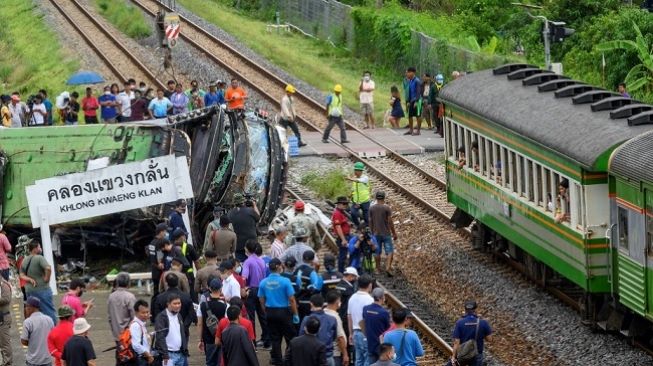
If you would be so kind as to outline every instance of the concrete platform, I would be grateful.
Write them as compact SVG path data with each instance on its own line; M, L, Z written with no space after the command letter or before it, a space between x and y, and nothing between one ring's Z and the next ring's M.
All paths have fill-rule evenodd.
M430 130L422 130L420 136L407 136L403 135L408 129L400 129L396 130L387 128L377 128L373 130L362 130L364 134L368 134L391 149L403 155L410 155L421 154L425 152L444 151L444 139ZM320 133L316 132L312 132L302 131L302 138L308 145L304 147L300 148L300 156L322 155L331 156L346 157L348 154L333 142L326 144L321 141L322 137ZM385 150L373 143L365 136L353 130L347 130L347 137L350 142L349 147L356 151L360 156L367 157L373 157L385 155ZM331 137L338 140L340 132L336 127L331 133Z

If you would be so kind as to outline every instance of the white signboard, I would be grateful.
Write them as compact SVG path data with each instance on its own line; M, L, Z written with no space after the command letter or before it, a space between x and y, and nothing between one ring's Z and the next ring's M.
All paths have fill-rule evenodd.
M137 162L115 165L100 169L39 180L34 185L26 187L31 220L34 228L40 227L42 220L47 219L48 225L73 221L175 201L179 198L192 198L193 194L189 174L188 164L185 157L176 158L173 154ZM43 211L41 206L46 206L47 210Z

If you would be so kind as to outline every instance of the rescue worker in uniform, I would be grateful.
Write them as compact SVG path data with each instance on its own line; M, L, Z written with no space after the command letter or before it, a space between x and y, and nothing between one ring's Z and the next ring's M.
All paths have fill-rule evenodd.
M281 105L280 116L279 124L286 129L290 127L293 133L297 138L299 147L307 146L305 145L307 144L302 141L301 136L296 120L296 113L294 105L294 101L292 96L296 91L293 85L289 84L285 87L285 95L282 97L280 105Z
M295 216L289 221L288 226L290 228L291 232L295 232L295 227L302 227L309 233L310 237L310 241L306 242L312 247L315 252L319 251L321 246L321 242L316 223L311 217L304 213L305 209L305 205L303 201L299 200L294 203Z
M347 267L343 273L343 277L336 286L336 289L341 293L341 305L338 311L341 321L346 325L348 321L347 313L349 300L351 297L357 290L356 286L359 275L357 271L354 267ZM343 327L346 334L346 339L349 339L350 334L348 325ZM347 345L348 354L353 354L353 343Z
M300 226L296 226L293 230L293 235L295 239L295 243L286 249L282 255L281 260L285 262L288 257L294 257L297 263L302 263L303 258L303 254L307 251L313 252L312 248L306 244L308 237L308 231L304 227ZM319 264L319 260L317 263Z
M270 333L271 350L270 355L270 364L277 366L283 365L281 346L282 338L285 339L287 346L296 334L293 324L298 325L300 322L295 296L295 292L290 281L280 274L283 269L280 259L273 258L269 264L270 275L260 282L258 290L258 298L264 310Z
M0 278L0 348L2 365L12 365L12 350L10 330L11 326L11 312L10 314L11 307L12 291L10 283L2 278Z
M315 267L315 254L312 250L308 250L302 253L302 264L298 266L294 273L296 278L295 280L298 288L298 291L296 297L298 304L298 312L300 317L300 321L311 312L311 304L310 300L311 296L320 292L322 287L322 281Z
M433 112L435 119L435 134L438 134L442 137L444 137L443 126L444 109L444 105L440 102L439 98L439 94L441 90L444 85L444 78L442 74L437 74L435 80L435 92L434 99Z
M156 226L153 240L147 247L147 253L151 266L151 278L155 286L153 286L153 294L151 304L159 293L157 284L159 283L162 274L164 270L164 254L159 248L161 240L166 238L168 228L166 223L161 223Z
M322 294L326 299L326 295L330 290L335 290L337 286L341 280L343 276L342 272L337 271L336 261L336 257L331 254L326 254L323 261L325 270L321 275L323 283L322 288Z
M223 211L223 207L215 206L213 210L213 216L214 220L209 223L206 230L202 249L204 254L207 250L211 236L213 232L218 230L221 228L220 223L220 217Z
M343 116L343 104L341 92L342 92L342 85L336 84L333 90L333 94L330 94L327 98L326 110L328 122L328 124L324 132L322 140L323 143L329 143L329 136L332 129L337 124L340 130L340 137L341 143L350 143L347 139Z
M198 295L194 289L194 282L195 280L193 264L194 264L196 268L200 268L199 257L196 250L192 244L188 244L186 240L186 232L180 228L176 228L172 235L175 246L178 246L181 250L182 255L186 258L188 265L184 264L182 269L188 280L190 291L190 295L193 301L196 303L198 302Z
M352 205L350 211L353 224L358 228L360 224L360 211L362 211L363 219L366 227L369 227L370 190L370 186L369 177L363 173L364 171L364 165L361 161L354 164L354 176L346 178L352 182L352 189L351 193L352 201Z

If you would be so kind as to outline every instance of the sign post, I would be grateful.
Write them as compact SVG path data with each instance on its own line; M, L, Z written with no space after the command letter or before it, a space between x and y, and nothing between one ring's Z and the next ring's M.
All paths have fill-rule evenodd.
M41 228L41 238L44 257L53 268L50 283L53 293L57 292L56 281L49 225L74 221L171 202L181 198L192 198L193 194L186 157L177 157L169 155L142 161L116 165L80 173L75 173L38 180L32 185L25 188L33 228Z

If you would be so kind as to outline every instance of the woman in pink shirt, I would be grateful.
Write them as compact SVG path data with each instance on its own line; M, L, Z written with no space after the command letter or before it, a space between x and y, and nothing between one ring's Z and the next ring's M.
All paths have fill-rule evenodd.
M0 225L0 273L5 280L9 281L10 265L9 261L6 253L11 253L12 249L11 245L3 230L2 229L2 225Z
M82 303L80 299L85 289L85 284L83 280L79 279L72 279L69 285L69 291L64 295L62 299L61 304L70 306L75 312L72 319L73 321L78 318L85 317L87 312L93 307L93 300L85 301L87 302Z

